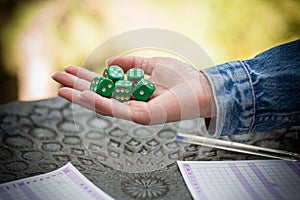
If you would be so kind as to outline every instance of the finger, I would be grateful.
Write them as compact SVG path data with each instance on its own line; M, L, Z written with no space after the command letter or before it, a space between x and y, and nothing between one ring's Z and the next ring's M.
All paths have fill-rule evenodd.
M85 80L91 82L93 78L97 77L101 76L100 75L94 72L88 70L84 68L75 66L68 66L65 70L66 72L72 74L77 77Z
M156 58L145 58L133 56L121 56L119 57L113 57L108 59L107 62L108 65L117 65L123 68L124 71L126 72L130 69L135 67L143 69L146 74L151 75L152 72L156 62Z
M71 74L69 74L65 72L56 72L52 77L54 80L67 87L70 87L80 91L87 90L89 89L90 83L89 81L79 78Z
M80 91L72 89L73 88L62 87L64 88L59 89L58 95L68 100L69 101L82 106L91 110L98 112L99 114L112 116L110 99L101 96L89 91L80 92ZM99 108L96 107L96 101Z
M71 88L64 87L64 88L59 89L59 96L63 97L69 101L94 111L102 115L113 116L112 107L112 100L101 96L96 94L96 93L89 91L85 91L81 92L77 90L75 90Z
M131 118L131 114L129 105L125 103L122 103L114 99L110 98L103 97L93 92L89 91L86 91L82 92L82 95L86 100L89 104L93 106L95 111L100 114L105 115L111 116L128 120L132 120Z
M82 94L87 100L91 105L94 105L94 110L98 113L105 115L112 116L117 118L121 118L127 120L146 125L162 123L165 122L165 119L161 120L161 116L159 117L160 121L157 121L156 115L154 116L154 120L151 118L148 103L140 101L134 101L134 100L123 103L120 102L114 99L105 98L98 95L90 91L84 91Z
M122 103L116 100L103 97L93 92L89 91L85 91L81 92L77 90L70 88L65 87L60 89L59 90L59 96L63 97L69 101L82 106L86 108L94 111L102 115L110 116L127 120L133 121L140 124L149 125L160 124L166 122L166 115L163 110L161 106L157 104L151 106L151 111L149 108L148 103L144 102L135 101L131 101L124 103Z
M68 100L69 101L82 106L91 110L93 110L93 106L82 96L82 92L79 91L71 88L65 87L61 88L60 88L58 92L58 95Z

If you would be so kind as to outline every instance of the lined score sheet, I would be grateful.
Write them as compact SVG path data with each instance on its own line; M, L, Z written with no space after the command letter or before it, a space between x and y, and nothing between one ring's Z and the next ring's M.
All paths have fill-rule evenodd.
M194 199L223 199L221 200L230 199L294 199L300 199L300 162L277 160L255 160L250 161L176 161L179 167L182 175Z
M71 163L67 163L67 164L60 168L52 172L32 177L10 182L6 183L0 185L0 199L9 200L21 200L29 199L27 200L50 199L55 199L74 200L78 199L93 200L110 200L114 199L111 197L96 186L80 173Z

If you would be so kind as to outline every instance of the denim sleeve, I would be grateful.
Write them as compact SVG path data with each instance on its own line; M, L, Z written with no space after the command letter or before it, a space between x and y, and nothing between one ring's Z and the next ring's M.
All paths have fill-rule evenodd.
M211 84L217 109L217 117L213 120L211 124L214 135L222 136L226 135L247 133L255 131L259 132L264 131L269 131L286 127L300 125L300 39L292 42L280 45L264 52L249 60L230 62L202 70Z

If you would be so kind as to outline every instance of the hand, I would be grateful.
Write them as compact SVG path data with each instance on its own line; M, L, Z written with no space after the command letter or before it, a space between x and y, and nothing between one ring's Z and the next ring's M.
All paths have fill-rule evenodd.
M126 72L131 68L137 67L143 69L148 76L149 74L149 80L155 85L156 89L149 101L145 102L133 100L123 103L119 102L115 99L103 97L89 90L90 83L93 78L100 75L83 68L72 66L67 67L64 72L57 72L51 77L55 80L65 86L59 90L58 95L68 100L104 115L112 116L129 120L142 124L149 125L188 119L199 117L211 117L215 116L215 106L210 85L204 74L196 70L190 65L175 59L155 57L156 58L146 58L126 56L108 59L108 65L118 65Z

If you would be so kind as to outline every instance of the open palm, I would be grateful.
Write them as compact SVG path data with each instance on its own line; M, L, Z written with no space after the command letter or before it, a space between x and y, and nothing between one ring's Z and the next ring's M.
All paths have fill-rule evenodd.
M190 65L175 59L158 57L152 58L146 58L127 56L112 58L108 60L108 65L119 65L125 72L131 68L137 67L143 69L148 76L149 74L149 80L155 85L156 89L149 101L145 102L133 100L123 103L119 102L115 99L103 97L89 90L90 83L93 78L100 75L96 73L80 67L70 66L65 69L65 72L57 72L51 77L65 87L60 89L58 94L62 97L68 100L104 115L112 116L129 120L142 124L157 124L199 117L211 117L214 113L214 107L213 100L211 96L211 88L205 76L200 72L196 70Z

